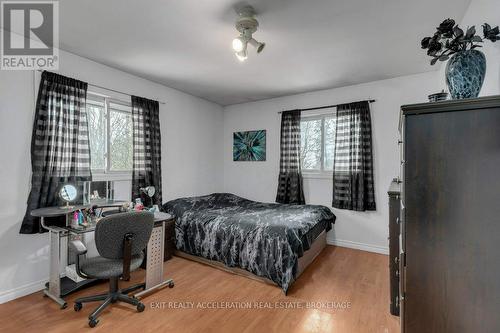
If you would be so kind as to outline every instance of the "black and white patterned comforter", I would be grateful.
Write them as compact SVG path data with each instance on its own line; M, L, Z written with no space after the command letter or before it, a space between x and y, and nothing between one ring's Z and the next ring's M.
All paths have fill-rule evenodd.
M296 277L298 260L322 231L331 229L336 217L327 207L310 205L290 205L255 202L227 193L215 193L207 196L184 198L169 201L163 205L163 209L176 217L176 247L183 252L221 262L230 267L240 267L256 275L270 279L280 286L285 293Z

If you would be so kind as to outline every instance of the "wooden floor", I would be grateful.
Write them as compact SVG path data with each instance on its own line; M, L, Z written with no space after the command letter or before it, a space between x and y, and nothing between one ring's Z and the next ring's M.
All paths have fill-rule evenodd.
M43 297L40 292L0 305L0 332L7 332L148 332L343 332L351 333L364 332L399 332L399 318L389 315L388 260L387 256L333 246L329 246L324 250L292 287L286 297L279 288L177 257L165 263L166 276L175 278L175 288L161 290L145 298L146 311L137 314L135 308L123 303L113 304L104 311L97 326L92 329L88 327L87 316L96 307L96 303L86 304L80 312L73 311L72 301L77 297L99 293L107 289L107 284L101 284L74 294L68 298L69 308L62 310L51 300ZM134 273L132 281L121 285L136 283L145 275L143 270ZM250 309L239 309L235 307L246 307Z

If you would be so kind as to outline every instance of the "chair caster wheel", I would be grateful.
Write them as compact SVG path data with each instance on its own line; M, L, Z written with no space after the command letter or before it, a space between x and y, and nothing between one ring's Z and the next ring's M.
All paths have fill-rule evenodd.
M88 323L91 328L95 327L98 324L99 320L95 319L89 319L89 323Z
M174 282L170 282L168 286L169 288L173 288L175 286Z
M67 303L65 303L61 305L60 308L61 309L66 309L67 307Z
M137 306L137 311L139 312L143 312L145 309L145 307L143 303L138 303Z
M75 302L74 306L74 310L77 312L81 310L82 308L82 303L76 302Z

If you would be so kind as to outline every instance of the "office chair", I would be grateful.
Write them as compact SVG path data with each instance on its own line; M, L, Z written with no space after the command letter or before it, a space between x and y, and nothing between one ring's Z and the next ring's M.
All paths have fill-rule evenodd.
M151 234L154 222L154 214L147 212L129 212L110 215L103 218L97 223L95 231L95 241L97 250L100 256L92 258L80 258L88 251L81 241L77 240L70 242L70 247L76 254L76 265L77 274L84 278L109 279L109 293L75 299L74 310L80 311L84 302L105 301L89 315L89 327L95 327L100 320L96 319L107 306L118 301L125 302L136 306L138 312L144 311L145 306L135 298L127 296L131 292L145 287L143 283L120 290L118 286L119 279L129 280L130 272L139 268L144 258L143 251L146 247Z

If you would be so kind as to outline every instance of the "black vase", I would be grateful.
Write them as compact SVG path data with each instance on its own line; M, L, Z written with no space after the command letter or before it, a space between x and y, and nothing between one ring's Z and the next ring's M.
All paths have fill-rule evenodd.
M456 53L448 62L446 68L446 80L452 99L458 99L473 98L478 97L483 84L486 71L486 58L482 52L475 50L468 50Z

